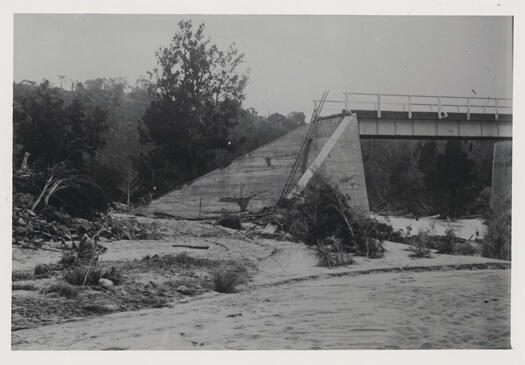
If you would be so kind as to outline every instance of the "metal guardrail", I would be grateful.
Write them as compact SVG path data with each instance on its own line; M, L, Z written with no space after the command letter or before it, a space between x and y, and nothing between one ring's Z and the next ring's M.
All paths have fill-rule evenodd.
M409 119L412 119L412 113L417 112L433 112L437 113L438 119L446 118L448 113L465 113L468 121L473 113L494 114L496 120L498 120L500 114L512 114L512 100L507 98L478 97L438 96L411 94L389 94L367 93L343 92L344 100L326 100L326 103L337 103L344 104L344 109L349 112L353 110L375 110L379 119L382 111L397 111L408 112Z

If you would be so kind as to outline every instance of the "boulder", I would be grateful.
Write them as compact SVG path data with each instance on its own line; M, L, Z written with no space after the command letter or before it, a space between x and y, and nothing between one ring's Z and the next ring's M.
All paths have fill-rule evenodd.
M111 288L114 284L111 280L107 279L101 278L98 282L100 285L106 289L107 289Z

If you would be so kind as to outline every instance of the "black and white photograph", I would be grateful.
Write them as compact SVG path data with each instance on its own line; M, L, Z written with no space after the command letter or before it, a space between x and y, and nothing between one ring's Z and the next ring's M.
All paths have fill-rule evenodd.
M11 124L10 186L11 242L10 324L10 351L250 350L511 350L514 346L511 317L512 211L514 31L518 20L512 15L419 15L284 14L122 13L15 12L12 16L12 103L5 124Z

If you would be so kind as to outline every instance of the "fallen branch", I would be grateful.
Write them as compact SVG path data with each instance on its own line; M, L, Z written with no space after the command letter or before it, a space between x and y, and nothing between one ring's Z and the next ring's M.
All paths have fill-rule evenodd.
M172 247L180 247L194 249L209 249L209 246L201 246L185 245L172 245Z

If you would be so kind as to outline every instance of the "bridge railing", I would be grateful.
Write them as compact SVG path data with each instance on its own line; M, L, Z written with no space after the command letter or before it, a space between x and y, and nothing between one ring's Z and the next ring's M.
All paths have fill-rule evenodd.
M359 110L375 110L379 119L382 111L396 111L407 112L410 120L413 112L429 112L437 114L438 119L446 118L448 113L463 113L467 115L467 120L470 120L471 114L493 114L497 121L500 114L512 114L512 100L507 98L479 97L437 96L411 94L388 94L343 92L344 100L327 100L324 109L333 109L335 105L339 111L343 105L346 111Z

